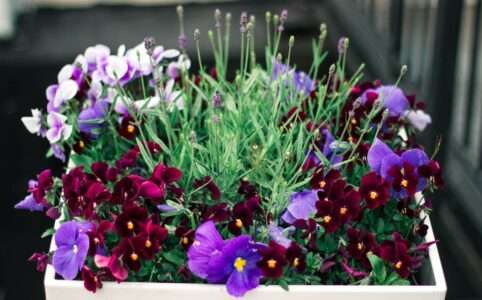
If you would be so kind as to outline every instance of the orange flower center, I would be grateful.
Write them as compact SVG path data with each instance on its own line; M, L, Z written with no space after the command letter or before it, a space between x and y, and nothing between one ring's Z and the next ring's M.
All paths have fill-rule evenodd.
M85 144L81 139L78 143L78 147L82 149L85 147Z
M357 249L360 251L364 248L364 244L361 242L360 241L357 245Z
M345 207L341 207L339 211L340 215L345 215L348 211L349 210Z
M241 219L237 218L236 220L235 218L235 226L239 228L242 228L243 227L243 223Z
M323 222L326 223L330 223L332 219L332 217L328 215L327 215L323 217Z
M357 123L357 120L354 118L351 119L351 124L354 125L358 124Z
M95 237L94 239L94 243L97 244L101 243L100 242L99 238Z
M134 251L130 256L131 260L133 261L137 261L139 257Z
M277 263L277 261L273 259L271 259L267 261L267 264L268 268L273 269L276 267Z
M402 268L403 263L400 261L398 261L394 266L395 268L399 270L400 269Z
M299 266L299 262L300 264L299 259L297 256L293 261L293 267L295 267Z
M152 242L150 240L146 240L145 242L145 246L146 248L150 248L152 246Z
M182 243L186 245L189 243L189 238L187 237L183 237L181 240Z
M131 124L129 124L126 129L128 133L133 133L135 130L135 126Z
M405 188L409 187L408 186L408 180L404 179L401 181L401 186Z
M132 221L128 221L126 227L127 225L127 229L130 230L130 231L134 229L134 225Z
M372 200L376 200L378 197L378 193L375 191L371 191L369 194L369 198Z
M322 190L326 185L326 181L322 180L319 182L319 186Z

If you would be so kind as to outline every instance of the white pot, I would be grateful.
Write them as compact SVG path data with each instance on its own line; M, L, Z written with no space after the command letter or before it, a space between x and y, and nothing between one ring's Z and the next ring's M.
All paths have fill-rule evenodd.
M418 300L444 300L447 289L440 259L436 245L432 245L429 249L429 259L424 265L420 273L421 285L413 286L349 286L315 285L311 286L301 285L290 286L288 292L277 286L261 286L247 293L243 299L250 300L266 300L270 299L283 300L384 300ZM226 293L225 285L174 283L153 283L149 282L143 283L125 282L121 283L111 282L103 282L103 287L94 294L84 289L83 281L75 281L56 279L53 267L49 265L46 271L44 282L47 300L181 300L185 299L198 300L223 300L234 299ZM434 237L430 221L427 217L425 221L429 229L425 240L434 241ZM51 249L55 246L52 240Z

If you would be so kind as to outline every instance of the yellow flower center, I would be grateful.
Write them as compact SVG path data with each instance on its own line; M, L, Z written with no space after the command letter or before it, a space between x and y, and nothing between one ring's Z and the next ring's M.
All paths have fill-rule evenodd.
M78 147L82 149L85 147L85 144L81 139L78 143Z
M235 226L239 228L242 228L243 227L243 223L241 219L237 218L236 220L235 218Z
M405 188L409 187L408 186L408 181L405 179L404 178L401 182L401 186Z
M360 251L364 248L364 244L361 242L360 241L357 245L357 249Z
M135 126L134 126L130 124L128 124L126 129L128 133L133 133L135 130Z
M327 215L323 217L323 222L326 223L330 223L332 219L332 217L328 215Z
M134 225L132 221L128 221L126 227L127 225L127 229L129 230L133 230L134 229Z
M358 124L357 123L357 120L354 118L351 119L351 124L354 125Z
M146 248L150 248L152 246L152 242L150 240L146 240L145 242L145 246Z
M341 207L339 211L340 215L345 215L348 211L349 210L345 207Z
M139 257L138 254L137 255L134 251L130 256L131 260L133 261L137 261Z
M297 256L293 261L293 267L297 267L299 264L299 259Z
M319 186L322 190L326 185L326 181L322 180L319 182Z
M378 197L378 193L375 191L371 191L369 194L369 198L372 200L376 200Z
M274 259L271 259L267 261L267 264L268 268L273 269L276 267L277 263L278 262Z
M400 261L398 261L394 266L395 268L399 270L400 269L402 268L403 263Z
M183 237L181 240L182 243L186 245L189 243L189 238L187 237Z
M244 269L247 263L248 262L244 259L240 257L239 257L235 259L234 265L235 269L239 272L242 272Z
M100 242L99 238L95 237L94 239L94 243L97 244L101 243Z

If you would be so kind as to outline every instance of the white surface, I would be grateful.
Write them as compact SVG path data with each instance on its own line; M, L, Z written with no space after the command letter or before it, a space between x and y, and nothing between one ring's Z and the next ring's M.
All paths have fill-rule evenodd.
M429 248L429 256L436 285L402 286L331 286L327 285L307 286L290 286L289 293L277 286L261 286L254 290L247 293L243 299L252 300L352 300L419 300L445 300L446 284L436 244ZM184 299L207 300L221 300L234 299L227 294L224 285L193 284L175 283L138 283L124 282L119 284L114 282L104 282L103 287L94 294L84 289L82 281L55 280L54 268L50 264L47 268L44 281L47 300L180 300ZM427 217L426 223L429 227L426 240L433 241L434 237L430 221ZM51 250L55 247L52 240Z

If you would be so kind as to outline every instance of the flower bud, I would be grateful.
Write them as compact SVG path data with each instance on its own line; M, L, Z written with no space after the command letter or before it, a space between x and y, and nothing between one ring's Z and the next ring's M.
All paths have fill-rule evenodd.
M197 27L194 32L194 39L195 41L199 41L200 39L200 31Z

